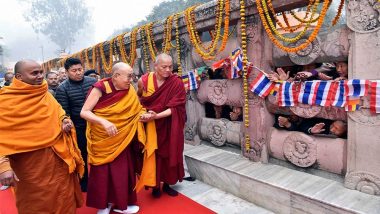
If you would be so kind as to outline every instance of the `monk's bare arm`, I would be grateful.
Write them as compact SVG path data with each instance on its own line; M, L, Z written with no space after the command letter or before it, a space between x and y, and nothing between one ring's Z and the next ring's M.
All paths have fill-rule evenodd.
M92 111L95 106L99 100L102 95L102 93L99 89L95 88L93 88L85 102L80 113L80 116L84 119L92 123L102 124L102 118L99 117L95 115Z
M115 125L107 120L103 118L96 116L92 111L95 106L99 100L99 99L102 95L102 93L99 89L95 88L93 88L84 104L81 111L80 116L84 119L92 123L94 123L102 125L103 127L107 132L109 136L113 136L117 134L117 129Z
M161 112L156 114L154 117L154 119L159 119L171 116L172 112L170 108L168 109L167 109Z
M141 79L141 77L138 81L137 94L140 98L141 97L143 92L143 83Z

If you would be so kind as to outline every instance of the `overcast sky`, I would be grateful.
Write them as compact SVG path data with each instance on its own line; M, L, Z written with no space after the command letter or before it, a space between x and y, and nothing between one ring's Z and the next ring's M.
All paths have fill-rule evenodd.
M37 35L33 30L29 23L24 20L23 13L24 9L20 3L16 0L0 0L0 7L2 9L0 17L0 38L0 44L4 44L7 50L7 55L5 58L5 65L12 66L18 59L29 58L34 59L39 61L46 60L56 57L58 48L53 42L41 34ZM75 52L105 40L117 29L128 27L145 18L151 12L152 8L165 0L140 0L139 3L127 0L85 0L92 14L92 29L89 29L86 34L81 36L79 44L75 44L71 49L71 53Z

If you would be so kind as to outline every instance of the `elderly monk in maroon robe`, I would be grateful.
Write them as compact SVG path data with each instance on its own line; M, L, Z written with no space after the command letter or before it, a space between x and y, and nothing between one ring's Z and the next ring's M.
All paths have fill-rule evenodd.
M178 196L177 192L169 186L175 184L183 179L184 175L183 157L184 141L184 126L186 119L186 112L185 108L186 100L186 94L183 83L180 77L172 73L173 67L172 58L166 54L161 54L157 56L154 66L154 72L147 73L141 77L138 83L138 93L142 104L152 115L155 120L157 135L157 142L158 148L156 152L156 171L157 185L153 188L152 195L157 198L161 196L160 186L160 182L163 182L163 191L172 196Z
M112 77L101 80L94 84L82 109L81 116L88 121L87 130L87 137L88 143L87 147L91 168L88 182L87 205L99 209L98 214L109 214L113 204L115 212L128 213L135 213L140 209L136 204L137 200L136 193L141 188L146 185L155 185L155 163L154 152L157 147L156 132L153 121L147 123L146 130L141 118L143 117L145 121L150 117L140 103L134 88L130 86L133 73L132 68L126 63L119 62L114 65L112 69ZM138 142L145 146L144 151L145 158L141 174L137 186L134 165L134 155L133 144Z

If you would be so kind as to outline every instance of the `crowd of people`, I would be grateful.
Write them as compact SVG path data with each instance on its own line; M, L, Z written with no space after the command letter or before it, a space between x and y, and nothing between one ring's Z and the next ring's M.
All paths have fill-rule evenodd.
M138 213L136 190L143 188L152 188L152 197L159 198L163 192L174 197L179 193L170 186L182 180L184 176L183 155L186 93L181 78L174 74L172 58L166 54L159 54L154 64L154 71L143 75L138 81L136 89L131 85L134 77L132 69L128 64L121 62L115 63L112 68L112 77L101 79L95 70L84 71L81 61L75 58L67 58L63 67L56 72L52 71L46 74L38 63L32 60L22 60L16 63L13 77L8 85L0 90L0 120L3 121L0 125L0 182L2 186L15 186L16 204L19 213L74 213L83 203L82 192L87 192L86 206L97 208L99 214L108 214L113 210L120 213Z
M272 81L296 81L294 80L302 81L325 80L331 80L336 81L347 80L348 76L348 65L346 61L340 61L335 63L317 63L303 66L293 67L277 68L275 72L269 73L268 78ZM347 122L339 120L335 121L321 118L303 118L293 115L291 116L275 114L274 128L292 131L300 131L310 135L317 135L333 137L347 138Z

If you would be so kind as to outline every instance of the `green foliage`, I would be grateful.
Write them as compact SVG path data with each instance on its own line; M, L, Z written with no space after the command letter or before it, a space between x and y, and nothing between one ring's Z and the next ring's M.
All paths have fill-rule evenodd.
M89 11L83 0L18 0L27 4L29 8L24 15L25 19L32 24L32 26L36 33L41 33L47 36L63 50L71 46L75 41L76 37L89 21L90 18Z

